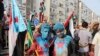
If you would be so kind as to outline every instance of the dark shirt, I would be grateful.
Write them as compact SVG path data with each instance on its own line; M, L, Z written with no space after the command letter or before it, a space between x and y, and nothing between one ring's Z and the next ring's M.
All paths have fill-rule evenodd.
M4 15L3 13L4 11L4 5L1 1L0 4L0 19L1 21Z
M95 34L99 31L98 30L94 30L92 34L92 35L94 39Z

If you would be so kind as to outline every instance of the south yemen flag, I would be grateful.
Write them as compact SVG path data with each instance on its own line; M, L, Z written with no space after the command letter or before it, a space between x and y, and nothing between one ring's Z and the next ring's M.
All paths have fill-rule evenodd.
M11 5L12 7L10 15L11 13L10 17L11 16L9 24L9 56L12 56L14 49L16 45L16 41L18 36L18 33L21 32L25 31L27 29L23 18L20 11L16 2L16 0L12 0L12 4Z

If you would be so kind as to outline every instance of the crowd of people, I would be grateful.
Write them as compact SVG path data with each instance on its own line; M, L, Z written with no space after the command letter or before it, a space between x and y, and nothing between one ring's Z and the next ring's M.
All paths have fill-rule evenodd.
M23 56L23 54L19 54L21 53L19 52L24 53L25 56L100 56L100 31L99 26L100 28L99 24L100 24L99 22L94 22L90 24L85 21L82 22L82 25L80 25L74 26L74 36L72 36L68 28L68 25L66 28L63 23L59 22L54 23L51 21L47 22L48 17L44 15L41 17L43 17L41 23L38 18L37 13L33 14L30 20L29 16L26 20L27 21L26 23L27 27L29 25L31 26L32 36L31 41L32 39L32 44L28 45L27 40L27 38L26 40L25 38L26 34L27 30L25 32L21 32L17 35L19 36L16 42L16 46L14 50L13 56ZM4 7L2 2L1 1L1 0L0 1L0 45L2 48L3 49L6 45L4 44L7 44L8 47L8 43L5 43L5 42L9 40L7 38L10 38L8 37L9 25L9 17L10 17L8 13L8 16L6 12L4 12L4 9L1 9ZM17 49L20 49L19 46L22 48L21 51ZM30 24L27 23L30 22ZM23 36L24 38L22 38ZM23 40L25 39L25 41ZM6 34L6 37L5 36ZM26 48L23 48L24 47ZM16 51L17 50L19 51ZM17 52L19 53L16 53Z
M82 25L78 25L74 27L74 37L70 36L72 35L67 33L70 33L68 29L66 29L63 23L59 22L54 23L52 22L47 22L47 17L44 17L43 21L40 25L39 22L36 27L35 25L35 29L33 31L33 41L30 47L27 47L25 51L26 55L29 56L33 55L34 56L74 56L72 55L77 56L99 56L98 50L99 52L99 47L97 49L98 51L95 50L95 48L98 44L99 45L99 33L100 35L99 27L99 23L97 22L91 23L91 25L84 21L83 20ZM33 19L32 23L34 21ZM32 18L35 19L37 18Z
M7 17L9 17L9 15L7 15L4 9L4 3L3 5L2 0L0 0L0 49L8 48L8 27L9 29L8 24Z

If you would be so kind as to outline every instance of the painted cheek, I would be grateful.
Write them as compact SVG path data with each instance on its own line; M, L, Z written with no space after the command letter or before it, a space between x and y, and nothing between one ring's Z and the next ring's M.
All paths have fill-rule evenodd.
M39 46L37 46L37 51L42 51L42 48Z
M44 32L43 35L44 38L46 38L48 34L47 32Z

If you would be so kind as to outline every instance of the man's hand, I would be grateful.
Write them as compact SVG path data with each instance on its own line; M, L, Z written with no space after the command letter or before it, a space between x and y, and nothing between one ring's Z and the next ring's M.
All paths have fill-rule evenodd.
M90 51L92 52L89 52L89 56L94 56L94 52Z

